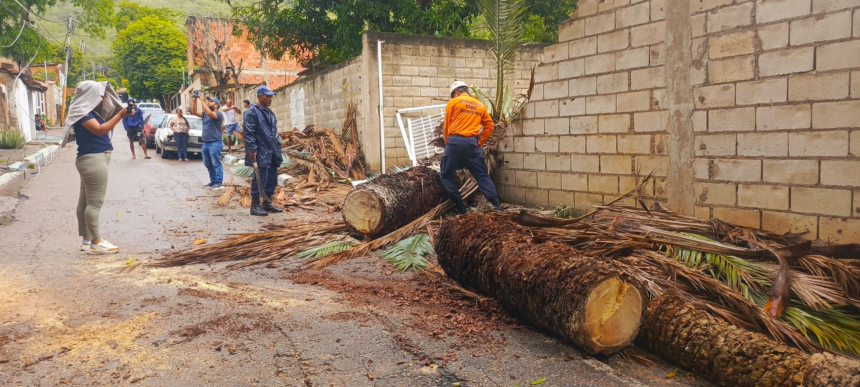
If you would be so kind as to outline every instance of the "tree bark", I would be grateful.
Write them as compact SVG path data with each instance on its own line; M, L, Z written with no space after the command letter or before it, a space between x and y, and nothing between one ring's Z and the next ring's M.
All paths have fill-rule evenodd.
M551 241L543 241L520 230L508 219L497 216L472 214L450 218L444 222L436 238L435 248L439 263L449 277L466 287L497 299L508 312L539 327L553 332L593 354L615 352L630 344L638 332L647 296L640 284L615 268L603 258L583 255L577 250L567 245Z
M860 386L860 364L855 360L829 354L809 355L799 350L777 342L761 334L751 332L732 325L674 296L668 295L651 303L648 308L636 344L721 386L795 386L802 385L807 387L826 386Z
M353 230L361 234L373 237L389 233L411 222L425 214L447 198L447 193L442 185L439 171L424 167L415 167L399 173L384 175L353 189L344 200L342 212L344 221Z

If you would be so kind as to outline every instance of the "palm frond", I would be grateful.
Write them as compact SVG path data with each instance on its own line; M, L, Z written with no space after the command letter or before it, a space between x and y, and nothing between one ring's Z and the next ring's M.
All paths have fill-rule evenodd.
M499 120L505 92L505 78L515 70L519 46L525 38L525 25L523 18L527 8L524 0L479 0L478 5L481 13L484 28L487 32L489 37L489 55L495 69L496 82L495 97L489 102L494 112L493 119Z
M355 242L347 240L349 241L334 241L326 243L322 245L310 248L296 254L296 257L302 259L322 257L334 253L341 252L347 250L353 246Z
M254 170L252 166L238 165L232 171L233 175L244 178L250 178L255 175L254 174Z
M419 234L403 240L384 250L381 254L384 260L390 263L400 272L404 272L409 269L417 271L422 271L427 269L428 263L424 256L434 254L433 247L428 234Z

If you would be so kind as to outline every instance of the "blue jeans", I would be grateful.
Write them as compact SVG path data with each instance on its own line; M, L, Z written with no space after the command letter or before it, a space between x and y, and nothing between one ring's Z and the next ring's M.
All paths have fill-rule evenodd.
M224 143L221 141L213 141L211 142L207 142L203 144L202 149L203 161L210 175L210 183L215 184L221 184L223 181L223 168L221 162L221 155Z
M188 159L187 147L189 139L189 133L177 133L173 136L175 141L177 150L177 157L180 159Z
M462 200L455 176L456 171L463 168L467 168L477 182L480 192L491 202L498 197L494 184L488 174L488 170L476 137L464 137L452 134L448 139L441 162L441 179L452 200L457 201Z

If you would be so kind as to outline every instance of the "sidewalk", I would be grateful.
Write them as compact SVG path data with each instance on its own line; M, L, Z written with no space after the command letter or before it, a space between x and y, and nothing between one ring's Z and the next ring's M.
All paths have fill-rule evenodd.
M39 132L33 140L18 149L0 149L0 198L7 198L14 197L27 181L38 176L41 168L53 158L40 155L33 159L27 160L27 157L36 154L41 150L59 144L62 139L62 127L53 127L48 129L48 133ZM0 215L4 212L0 204Z

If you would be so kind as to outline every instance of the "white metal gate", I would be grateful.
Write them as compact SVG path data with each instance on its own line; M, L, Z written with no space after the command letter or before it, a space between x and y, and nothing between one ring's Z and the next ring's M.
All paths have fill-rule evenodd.
M422 159L426 159L443 152L443 149L432 145L431 142L435 137L433 134L435 128L442 124L445 117L445 110L446 104L403 109L398 110L396 116L407 150L408 155L414 166L418 165L418 161ZM417 118L408 118L406 127L403 123L402 113L417 113L421 115Z

